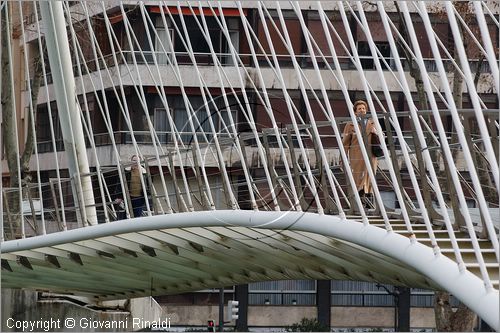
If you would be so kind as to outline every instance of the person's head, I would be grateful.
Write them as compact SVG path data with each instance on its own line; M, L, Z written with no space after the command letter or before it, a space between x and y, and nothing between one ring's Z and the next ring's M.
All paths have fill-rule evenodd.
M134 168L138 168L139 164L139 158L138 156L134 154L131 158L132 164L131 168L136 169Z
M366 114L368 110L368 106L366 102L362 100L359 100L354 103L353 107L355 115L359 117L362 116L366 115Z

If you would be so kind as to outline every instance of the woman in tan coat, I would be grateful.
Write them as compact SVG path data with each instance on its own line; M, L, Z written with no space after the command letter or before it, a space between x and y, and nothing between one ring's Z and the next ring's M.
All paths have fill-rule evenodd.
M372 191L372 187L367 169L361 151L360 145L356 135L353 122L346 123L343 133L343 144L345 151L348 156L350 165L356 186L358 191L362 196L371 195ZM365 101L359 100L354 103L353 107L357 118L360 131L364 128L369 148L370 147L377 133L373 119L365 117L368 109L368 105ZM377 167L378 161L376 157L367 149L368 154L370 157L371 166L375 174Z

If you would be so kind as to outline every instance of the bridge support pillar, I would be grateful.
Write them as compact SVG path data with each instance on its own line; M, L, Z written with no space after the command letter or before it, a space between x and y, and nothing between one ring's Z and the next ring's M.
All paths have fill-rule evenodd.
M248 292L249 288L247 283L242 285L235 285L235 299L239 302L238 307L239 309L238 314L239 318L236 321L236 325L235 330L239 332L248 332Z
M411 306L410 299L410 288L404 287L395 287L398 292L397 301L397 332L410 332L410 310Z
M331 323L331 280L317 280L317 291L316 295L317 313L317 318L320 323L330 329Z

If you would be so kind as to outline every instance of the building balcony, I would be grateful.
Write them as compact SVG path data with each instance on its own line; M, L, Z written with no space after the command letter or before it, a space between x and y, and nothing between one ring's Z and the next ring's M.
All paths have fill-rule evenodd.
M181 85L187 88L198 87L222 88L212 56L207 53L195 53L194 57L198 66L199 76L194 67L187 53L177 52L168 54L157 52L134 52L126 51L114 58L111 54L98 62L92 61L80 65L82 76L77 65L73 66L77 88L77 95L120 86L136 86L140 83L145 87L177 87ZM225 88L246 89L265 86L267 90L282 89L275 74L271 54L257 54L258 66L251 62L252 54L239 53L239 57L244 64L235 66L230 54L220 52L217 56ZM378 72L374 69L372 57L361 57L365 76L374 91L384 91L381 82L385 80L391 92L401 92L402 88L396 79L397 75L393 58L386 58L384 68L384 80L380 80ZM278 55L279 66L287 89L300 89L296 72L290 55ZM348 89L363 91L363 84L354 65L346 55L338 57L345 81L350 83ZM332 57L323 58L317 57L321 75L327 90L340 90L341 88L335 77L335 71ZM318 91L321 87L309 55L300 55L295 58L313 89ZM478 93L490 93L495 90L491 73L487 62L482 62L480 70L482 74L478 88ZM428 72L438 88L442 90L434 59L424 59ZM55 100L51 74L47 73L47 78L50 100ZM412 92L417 92L414 82L408 71L404 74ZM41 87L38 104L47 103L46 89ZM471 69L477 69L478 60L471 60ZM257 70L262 71L263 85L258 79ZM173 54L175 54L178 66L174 67L172 63ZM450 62L445 62L445 66L452 68ZM454 76L450 69L449 80ZM402 59L405 68L407 68L406 60ZM240 83L239 75L245 86ZM28 96L25 90L25 99Z

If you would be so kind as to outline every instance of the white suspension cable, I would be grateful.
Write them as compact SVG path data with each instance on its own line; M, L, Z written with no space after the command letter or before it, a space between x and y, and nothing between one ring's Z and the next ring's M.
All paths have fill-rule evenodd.
M375 43L368 24L361 2L357 1L356 4L362 23L362 28L368 41L369 45L380 80L385 98L390 111L394 119L394 124L398 123L390 94L376 49ZM384 154L391 178L393 184L398 184L398 180L395 173L394 168L389 158L389 152L386 145L385 140L380 123L374 109L371 108L372 119L374 120L377 130L382 149ZM402 215L408 231L410 232L410 240L415 243L416 240L408 213L406 209L406 205L402 204L401 209ZM405 201L398 185L393 187L398 201L403 202ZM436 246L435 239L433 239L434 234L430 234L434 246ZM424 219L428 220L427 212L424 210ZM366 81L363 72L361 75L361 80ZM403 139L402 136L397 139ZM405 151L406 147L401 149ZM432 231L432 228L428 229Z
M33 105L32 97L34 92L32 90L31 81L29 71L29 63L26 45L24 21L25 20L21 19L21 33L23 37L23 46L25 50L24 55L25 72L27 85L27 89L29 97L29 105L30 123L27 125L31 127L33 139L33 145L35 158L37 178L38 179L37 184L40 201L40 211L42 226L42 234L45 235L46 233L45 215L43 202L42 197L41 179L40 168L40 164L38 156L38 151L36 135L35 124L35 114L34 109L36 109L36 105ZM22 19L24 17L23 12L22 5L21 1L18 1L19 9L19 14ZM34 221L36 225L36 211L33 217ZM29 186L26 191L30 191ZM30 201L31 199L29 196L28 198ZM35 87L38 89L40 87Z
M408 145L402 143L401 148L403 155L405 164L407 168L413 188L415 194L422 214L423 219L433 247L436 254L438 254L440 250L436 241L435 235L431 223L428 211L426 207L418 181L410 157L408 149ZM396 132L399 142L405 142L401 127L397 118L397 114L394 105L391 101L386 82L382 80L383 85L390 114L393 120L392 124ZM388 16L382 3L378 4L379 13L387 35L391 34L391 29L388 23ZM378 55L374 53L372 48L372 52L377 69L382 76ZM376 47L375 46L371 34L369 37L370 47ZM362 18L367 25L365 14L363 12ZM358 10L362 12L362 6L358 5ZM408 216L407 211L405 216ZM404 205L401 208L403 209Z
M266 105L266 103L259 92L257 86L253 80L252 76L249 72L242 60L236 53L237 52L233 45L229 45L231 52L235 54L234 58L232 54L232 59L235 66L239 65L242 67L236 67L240 84L243 90L243 96L246 101L247 109L250 104L246 98L246 94L244 88L243 80L239 70L241 69L244 71L246 76L246 82L249 82L251 86L254 90L262 105ZM288 161L284 159L285 166L285 170L287 173L287 177L293 186L290 190L295 199L294 202L293 208L300 211L301 209L296 192L295 186L293 184L293 178L290 178L291 174L288 170L289 170ZM283 143L283 149L287 148L287 143L281 135L277 137L278 141L278 146ZM230 37L227 32L227 26L224 19L224 25L218 24L223 30L228 41L230 41ZM255 122L249 118L253 118L250 111L248 114L251 116L245 115L249 124L253 124ZM286 193L288 189L284 187L284 183L280 181L280 185ZM230 82L224 70L221 71L225 75L225 79ZM223 11L219 2L219 10L222 14L223 18ZM256 41L258 45L262 50L262 46L257 39ZM293 104L292 103L292 107L295 112L298 112ZM249 33L254 36L253 30L249 30ZM255 134L257 140L260 140L258 134ZM213 14L216 17L215 13L212 7L211 8ZM270 96L272 96L272 93L265 92ZM260 149L262 148L260 142L258 148ZM274 72L277 73L271 65L270 65ZM255 186L251 186L256 190L258 190ZM306 180L307 183L306 186L310 183ZM269 60L266 58L270 64ZM274 170L275 174L277 172Z
M437 32L433 31L434 36L441 49L441 51L445 54L447 58L445 60L451 64L454 69L454 73L457 73L463 79L465 79L465 76L462 70L460 65L455 61L454 57L450 53L449 49L441 39ZM431 79L431 83L435 92L437 93L440 98L440 101L443 102L446 107L449 108L449 105L446 99L442 94L436 83ZM483 108L487 108L481 97L479 100ZM419 7L414 4L416 11L421 15ZM414 57L413 51L410 48L408 51ZM405 41L401 40L403 44L407 45ZM478 71L481 69L479 68L476 70ZM392 22L390 23L394 26ZM479 45L480 49L482 47Z
M106 119L106 126L112 145L115 158L117 163L120 163L121 158L115 141L110 112L108 105L103 76L102 75L102 70L98 70L100 85L101 96L102 96L104 108L101 107L100 98L96 95L98 104L100 108L103 119ZM106 63L105 58L100 47L97 37L90 21L91 16L89 15L87 3L83 1L84 8L86 12L88 30L91 35L93 43L92 44L93 55L97 69L100 69L99 59L103 59L104 69L107 75L107 79L113 82L113 77ZM123 194L126 193L124 184L126 178L121 167L117 169L120 182L120 187ZM124 113L125 111L118 92L115 85L112 85L112 89L116 97L119 107L120 112ZM131 208L129 200L123 200L125 208L125 213L127 218L130 218L130 214ZM99 90L94 87L94 91L98 91ZM113 60L116 65L115 58ZM91 79L92 85L94 81Z
M119 80L120 84L120 91L124 99L124 103L123 103L125 114L125 119L129 128L135 153L138 159L143 159L144 157L140 150L136 140L129 107L126 101L126 96L123 85L123 82L120 76ZM134 81L134 87L137 93L139 101L146 116L148 126L151 126L151 122L147 108L144 102L145 100L145 96L140 73L139 73L136 59L135 52L132 52L132 58L134 66L138 74L137 78L140 84L136 85ZM131 34L132 34L128 19L122 3L120 3L120 7L122 14L127 39L132 51L134 50L134 45L131 39ZM145 203L148 216L151 216L151 210L147 196L147 189L145 176L142 171L139 172L140 177L139 177L143 194L145 199ZM109 18L106 13L105 17L106 29L107 29L111 47L113 54L115 53L115 44L112 38L116 38L111 25ZM133 78L132 72L126 63L127 71L131 78ZM120 43L116 42L117 47L120 49ZM152 141L156 149L154 137ZM143 169L139 164L139 170Z
M330 53L334 62L334 66L337 73L336 77L342 90L343 95L347 102L348 110L351 110L353 105L350 98L341 68L334 45L330 31L327 25L328 16L323 9L320 0L317 4L323 29L326 37ZM339 147L340 155L344 164L344 167L357 205L363 222L366 226L369 222L362 203L355 182L348 158L342 142L340 142ZM331 120L333 124L332 128L338 138L342 138L332 112ZM352 115L350 111L349 112L352 120Z
M279 2L277 2L276 5L279 18L285 39L285 45L291 57L295 72L296 72L299 78L299 87L302 94L307 113L312 126L313 135L313 139L318 148L324 171L325 172L330 186L341 218L345 218L345 214L334 182L329 164L317 126L315 119L309 100L304 81L308 82L312 92L313 90L310 83L305 76L296 59L296 56L293 50L290 38ZM303 29L305 31L305 23L300 10L300 5L298 4L298 8L295 8L294 3L291 3ZM315 67L315 71L318 78L319 82L323 82L315 59L311 53L311 58ZM279 30L273 21L271 21L277 33L281 36ZM266 7L265 10L271 20L273 20ZM328 195L329 192L327 187L322 190ZM328 103L328 99L325 90L324 98L326 96L325 103ZM283 86L285 85L282 74L280 75ZM307 38L305 43L309 42L308 46L310 47L310 42ZM315 190L315 194L318 196L317 190ZM314 179L311 174L309 178ZM324 84L319 85L324 88ZM323 213L321 209L320 214Z
M91 125L90 112L88 106L87 96L85 89L85 85L83 79L83 74L81 69L80 58L81 55L84 63L85 61L83 54L78 52L80 49L78 44L77 46L77 35L76 35L72 20L69 20L69 24L68 24L72 38L73 48L75 51L76 66L82 89L83 104L85 108L85 115L81 112L82 123L87 134L87 137L89 141L91 146L91 150L94 155L96 166L96 171L99 189L102 200L103 207L105 219L105 222L109 222L108 210L106 209L104 189L103 186L101 168L97 152L95 143L93 130ZM63 4L66 11L67 17L71 17L68 6ZM84 123L86 119L87 123Z
M463 131L457 131L458 138L464 153L464 158L468 168L469 172L478 200L481 210L482 215L498 260L499 260L499 246L497 236L492 223L490 215L482 189L481 183L477 174L472 156ZM474 241L476 236L473 224L467 209L467 205L456 169L447 140L444 140L443 148L450 168L450 174L453 180L458 197L471 239ZM444 83L448 82L445 75L445 70L440 57L437 45L431 36L428 36L430 44L436 58L436 62L443 81L444 90L451 105L451 114L454 124L458 128L461 122L458 114L450 87ZM444 130L440 118L437 113L434 113L439 133L444 136ZM425 25L429 28L430 21L425 11L422 17ZM420 5L423 10L425 6Z
M374 171L371 166L371 162L367 152L367 146L360 144L360 148L369 178L373 188L375 197L380 208L381 213L386 225L386 229L391 232L392 226L390 225L388 216L380 194L376 180ZM355 65L360 76L364 78L364 74L352 34L342 2L339 1L338 4L343 23L346 29L351 50L355 58ZM364 89L368 104L373 114L375 112L369 89L366 83L366 79L362 79L363 89ZM359 126L354 126L355 133L359 143L364 142ZM349 110L353 124L358 124L353 110ZM380 124L376 131L381 132Z
M112 122L107 100L103 76L100 67L99 59L104 59L101 49L90 20L90 17L86 1L81 4L86 15L87 28L91 38L91 44L92 54L98 74L100 88L95 87L93 78L89 75L90 80L100 112L105 124L111 143L113 152L117 163L120 161L120 154L117 147L114 132L112 126ZM125 177L122 168L118 167L117 169L120 182L120 186L122 193L126 193L124 185L123 186ZM126 217L130 219L130 209L128 200L123 200ZM108 75L108 77L112 82L112 78L105 61L104 64L104 69ZM122 109L119 97L114 86L113 87L113 91L117 97L117 98L121 111ZM100 99L97 93L100 89L103 102L102 104ZM88 74L90 72L86 64L84 63ZM80 53L82 51L79 45Z
M261 88L263 92L265 109L271 121L272 127L277 140L278 146L283 157L286 157L281 139L281 133L279 133L278 127L274 116L272 110L264 79L255 52L254 46L249 34L249 22L247 21L242 8L241 3L237 2L238 7L243 24L244 31L251 51L253 61L255 65L259 81L261 84ZM271 176L268 170L267 162L262 149L259 149L259 153L262 163L264 166L264 170L272 198L275 210L280 210L275 192L271 180ZM291 178L291 174L287 168L287 174L295 201L295 209L299 211L301 210L299 202L294 187L294 183ZM254 134L257 139L258 136L254 129ZM283 158L284 162L287 158ZM258 91L255 87L256 93Z
M489 31L482 8L482 2L473 2L475 10L478 23L481 33L482 40L484 45L486 49L486 55L494 81L496 88L498 98L500 99L500 85L499 68L498 59L495 55L495 52L493 48L492 41ZM497 183L497 190L498 188L498 181ZM476 40L474 36L474 40Z
M178 203L182 207L178 207L184 211L193 211L194 209L188 182L185 171L184 165L182 159L182 154L179 147L179 143L185 150L181 135L177 129L174 122L169 104L163 87L161 75L159 71L159 65L156 66L160 83L157 83L148 65L146 67L150 75L154 82L157 92L164 107L168 119L168 123L171 129L172 137L174 144L174 150L179 158L180 169L188 202L187 205L175 179L175 167L172 153L168 153L170 156L170 162L167 161L168 168L174 180ZM166 58L170 64L173 70L178 83L182 86L182 81L179 74L177 72L178 66L170 61L168 54ZM192 171L196 174L193 163L188 151L186 149L186 156L189 160L192 166ZM167 53L155 29L153 29L164 53L167 54ZM163 11L160 13L166 30L168 26ZM173 49L169 34L167 34L167 42L171 46L168 46L169 49ZM139 43L135 35L132 30L132 35L136 44L140 47ZM141 54L144 60L146 59L143 51ZM124 58L125 65L127 63L125 56ZM159 146L163 153L163 147ZM157 61L155 54L154 56L155 61ZM148 15L147 17L152 25ZM120 51L123 57L121 49Z
M164 177L163 171L163 167L160 156L165 154L160 141L154 129L154 125L150 118L146 101L146 97L141 80L141 75L138 67L135 61L135 51L133 58L139 83L140 90L139 95L143 97L139 99L146 118L154 150L156 162L157 162L160 176L160 180L162 185L165 199L167 203L167 212L171 213L172 211L168 191ZM160 82L158 87L155 81L155 85L157 91L163 91L163 86L160 71L157 63L156 54L152 52L153 58ZM131 73L126 60L123 56L123 52L113 30L113 36L120 53L124 59L127 69ZM140 4L140 9L144 24L146 25L146 20L144 14L143 3ZM149 46L153 49L149 29L146 30ZM154 184L152 184L152 194L154 198L158 197ZM132 36L137 44L137 39L133 30L127 30ZM144 52L140 48L140 53L143 58L145 58ZM134 76L131 74L132 81L136 86ZM126 17L126 13L122 7L122 15ZM163 212L162 204L159 205L162 212ZM149 207L148 209L148 214L151 214ZM149 71L149 72L153 78L152 72ZM126 21L128 27L128 18ZM166 109L168 111L168 103Z
M262 150L263 151L261 142L255 126L255 122L253 119L252 111L250 108L250 102L247 95L246 89L240 69L239 65L241 66L247 75L248 79L252 80L245 67L232 42L228 32L228 27L220 1L217 4L221 19L220 22L215 15L217 22L222 29L228 42L228 45L234 67L237 73L238 81L244 102L242 106L238 97L237 99L238 105L244 114L248 123L250 124L250 128L256 140L259 157L263 158ZM257 210L257 206L251 176L248 171L247 162L242 153L242 149L244 149L241 145L239 140L235 138L235 142L238 152L241 153L240 158L242 162L242 167L244 170L244 176L247 183L252 209ZM216 14L214 9L210 4L210 8L213 14ZM222 71L227 81L229 81L225 72L226 71ZM236 94L233 87L230 87L233 94ZM237 138L236 128L232 128ZM258 188L256 192L259 196ZM300 204L297 209L300 210Z
M40 62L41 62L43 81L44 79L45 92L47 99L47 105L49 125L51 136L51 140L54 157L55 168L57 180L57 184L59 196L59 204L61 208L62 226L63 231L67 231L66 214L65 204L64 202L62 186L62 180L60 172L60 168L55 135L53 120L52 109L50 101L46 68L45 65L44 50L41 38L38 38L38 46L40 54ZM41 34L40 22L37 9L35 12L35 19L37 27L37 32ZM55 201L54 204L58 204Z
M198 8L200 13L202 13L201 17L203 25L203 27L200 25L193 9L190 3L188 3L190 10L204 36L209 47L212 59L216 69L218 79L221 86L220 90L221 90L224 103L230 122L230 126L234 128L235 123L234 122L227 97L225 91L226 91L223 79L221 73L221 67L215 53L206 20L200 2L198 2ZM204 93L202 94L207 110L207 116L209 117L210 125L213 131L213 136L217 152L220 168L222 172L223 181L226 187L226 191L228 191L229 198L232 208L235 209L237 205L237 201L232 189L225 165L217 134L208 108L208 102ZM201 83L202 76L197 65L194 66ZM208 93L212 103L217 108L213 98L208 89L208 86L205 84ZM230 82L227 83L232 86Z
M322 96L325 106L323 104L317 95L307 77L302 69L296 66L294 67L300 71L301 78L304 79L310 88L310 91L316 100L326 118L331 122L332 127L334 130L336 140L339 147L342 146L341 136L336 123L326 90L324 83L320 85ZM308 48L316 75L320 83L323 80L321 75L316 57L312 48L311 41L317 46L301 14L300 4L295 7L293 2L291 2L292 7L293 7L301 25L303 31L306 32L305 37L306 44ZM330 168L322 147L321 146L320 150L328 178L335 198L336 204L339 210L339 215L341 218L345 218L345 214L342 207L335 184L331 184L334 182L338 184L337 180L334 176ZM312 126L316 133L317 140L321 145L321 139L317 130L315 122ZM310 104L307 95L304 95L304 100L307 101L308 111L310 113ZM346 197L339 184L338 186L341 192L344 197ZM319 51L326 64L327 62L320 50ZM314 121L314 117L310 114L309 117ZM336 79L338 79L333 71L331 71ZM290 49L290 43L288 43L288 48ZM340 147L339 151L343 151ZM344 165L348 165L347 161ZM327 110L324 109L326 105Z
M483 1L481 1L482 6L486 9L490 18L494 23L497 27L498 28L500 28L500 23L499 21L492 12L490 8L488 6L487 2Z
M214 141L217 153L217 159L219 162L219 168L222 169L222 173L223 181L226 187L226 191L230 191L228 193L232 208L235 209L236 205L236 199L232 190L223 160L222 149L221 151L217 132L215 128L209 108L209 102L207 99L203 86L206 86L208 92L208 87L201 78L202 76L197 64L196 58L192 54L194 54L187 30L184 29L188 43L188 51L200 84L200 89L209 124L212 130L212 137ZM205 28L208 31L205 20L203 10L200 10L201 17L205 26L204 28L199 25L198 19L196 19L198 26L211 50L213 60L215 65L217 61L209 34L202 30ZM221 85L221 92L225 99L225 91L221 77L217 66L216 64L217 71ZM188 2L189 8L193 17L197 17L190 3ZM215 208L208 185L207 190L210 194L209 198L213 205L212 209L216 209ZM215 107L217 107L210 93L209 94L210 98ZM184 19L181 15L181 22L184 24ZM200 151L201 160L203 158ZM231 113L229 109L226 112Z
M317 191L311 169L306 157L307 156L298 126L291 107L291 102L286 89L286 85L283 78L282 73L271 38L268 26L262 9L263 3L259 1L258 6L259 15L261 19L268 44L271 52L278 77L290 117L297 139L302 156L303 156L311 191L317 206L318 212L321 216L324 212ZM277 7L278 15L280 15L281 9ZM292 54L289 55L293 58ZM271 21L273 20L271 16ZM279 6L278 2L277 6Z
M455 178L456 174L453 170L456 168L450 151L441 120L439 116L438 109L432 90L430 86L425 66L421 58L421 53L415 32L411 23L412 21L406 3L402 2L401 7L408 29L415 53L417 63L422 74L424 85L434 117L436 125L438 129L444 152L448 162L449 167L452 171L450 173L454 180L456 189L458 190ZM483 263L482 268L479 266L486 284L489 279ZM434 178L435 172L431 162L428 167L432 177ZM454 234L452 226L447 224L447 228L449 232L450 236ZM476 253L479 249L478 241L472 242ZM465 214L466 224L471 224L469 215ZM437 60L439 65L439 53L433 53ZM435 180L435 190L439 191L438 182ZM458 196L462 205L463 197L459 192ZM425 156L430 158L428 151L424 151ZM444 205L441 205L442 211L447 215L445 211ZM475 233L470 234L472 240L475 236ZM479 255L482 260L482 256L479 252ZM426 30L430 28L426 25ZM423 19L425 18L425 12L424 14ZM463 204L461 209L464 209Z
M155 84L156 89L158 93L165 102L166 107L165 109L168 114L168 104L163 87L164 86L157 57L155 52L152 53L155 68L156 68L159 81L159 86ZM167 204L167 212L172 214L172 210L169 196L167 187L163 173L161 170L163 170L160 157L157 149L155 144L156 158L159 164L161 181L165 197ZM141 15L143 19L144 25L147 26L148 22L152 22L144 7L143 3L140 4ZM152 40L149 29L146 29L149 44L151 49L154 50ZM158 38L156 29L153 30L155 34L156 38ZM163 150L161 147L161 143L158 139L160 145L160 149L162 149L162 154L164 154ZM151 127L149 131L154 131ZM145 19L147 15L147 20ZM172 170L169 171L172 172Z
M411 119L414 125L416 134L422 149L422 155L429 171L430 175L439 204L443 213L443 217L450 239L451 244L460 270L465 270L465 266L453 229L442 193L437 178L427 146L416 109L403 66L400 59L398 49L393 36L387 25L389 21L387 15L380 15L385 23L384 26L391 51L394 55L395 63L402 82L404 86L403 91L408 101L409 110L411 115ZM426 180L426 172L423 169L421 173L425 182ZM383 9L383 3L378 1L378 6ZM411 22L411 19L408 14L407 23ZM420 207L420 209L425 209L425 205ZM422 58L420 63L423 63Z
M204 199L207 209L213 210L215 207L211 192L208 177L205 168L205 164L196 132L199 131L204 131L203 127L202 127L197 115L197 110L194 110L191 104L183 86L181 88L184 103L188 112L188 122L191 132L193 133L192 140L194 144L194 153L193 157L195 161L194 164L200 164L200 169L199 167L206 191L203 191L201 180L197 174L196 176L199 182L200 194ZM190 39L183 14L179 3L177 5L177 9L179 13L180 22L184 33L184 40L185 46L194 65L196 61L192 55L193 51ZM198 126L195 126L193 119L197 122ZM209 141L204 133L206 142Z

